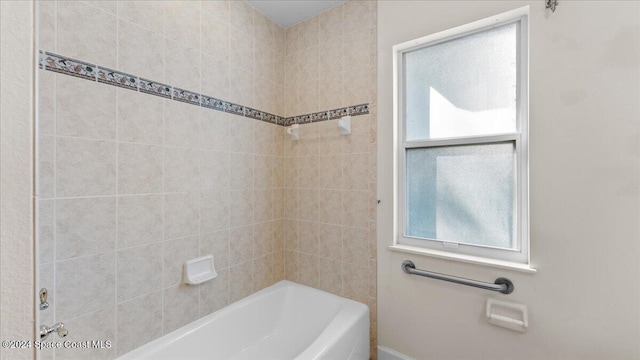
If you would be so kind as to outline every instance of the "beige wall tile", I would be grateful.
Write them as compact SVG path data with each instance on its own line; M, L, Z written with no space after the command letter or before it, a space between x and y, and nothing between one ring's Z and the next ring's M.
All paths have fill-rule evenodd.
M77 316L94 312L102 309L113 308L115 304L115 252L104 253L104 254L88 256L62 261L56 263L56 295L57 301L55 305L56 319L63 319L70 329L72 325L66 321Z
M143 246L125 249L117 252L117 299L118 303L126 301L147 293L159 290L163 287L163 269L162 244L150 244Z
M322 49L323 55L319 59L319 70L321 74L334 74L342 71L342 43L343 37L336 37L322 44Z
M293 25L285 30L285 40L286 52L288 56L298 51L299 37L299 25Z
M254 40L252 36L238 31L231 31L230 36L230 41L231 45L230 52L230 62L236 67L246 72L254 72L254 50L253 48ZM235 3L245 3L243 2L232 2Z
M50 198L54 197L55 189L55 137L51 136L40 136L38 146L38 177L36 187L37 195L43 198Z
M230 237L229 241L230 251L230 264L232 267L247 262L253 258L253 226L249 225L230 229Z
M318 190L319 206L318 220L323 223L341 225L343 220L341 211L343 199L343 192L339 190Z
M229 205L229 199L230 195L229 191L221 191L217 192L204 192L200 193L201 200L200 213L201 211L200 232L203 233L207 233L230 228L229 227L230 212Z
M253 23L253 15L254 9L248 4L243 1L230 1L230 24L233 29L237 32L242 32L252 37L253 37L254 26Z
M183 284L165 289L163 292L163 332L166 334L195 320L199 317L199 288L197 287Z
M127 20L137 25L150 30L160 35L163 35L163 24L164 10L163 1L141 0L118 0L118 14L119 18Z
M150 96L146 94L123 89L118 89L117 124L117 137L119 141L134 142L152 144L163 144L163 102L162 98L155 96Z
M164 1L163 4L165 8L164 27L164 37L178 42L184 46L198 50L200 49L200 1L188 1L182 0L180 1Z
M212 16L216 21L220 21L224 22L229 23L230 9L230 1L224 0L218 0L214 1L206 0L201 0L201 9L207 13L202 15L205 21L211 21L206 16Z
M228 56L223 60L217 58L212 56L202 55L202 65L201 84L202 94L220 99L228 100L230 95L230 69L228 60L226 60ZM219 112L208 109L203 109L204 112Z
M200 256L213 255L214 257L215 268L219 275L220 273L220 269L227 269L229 266L229 242L230 236L229 230L216 231L218 232L202 234L200 236Z
M217 277L212 280L205 283L200 287L200 316L204 316L221 309L229 304L229 269L217 270Z
M230 68L230 78L229 97L229 101L251 107L254 107L254 86L253 88L254 76L253 71L242 66L232 60ZM256 120L245 118L249 121L253 122ZM232 136L233 134L233 128L232 130Z
M319 24L318 16L312 17L299 24L299 42L298 49L306 54L307 50L312 47L318 45L319 41Z
M270 188L274 187L273 180L273 175L274 171L273 167L274 157L268 156L254 155L254 187L257 189L263 189Z
M370 134L371 130L371 124L376 121L374 119L371 115L363 115L352 118L352 133L348 136L341 137L342 144L341 148L343 153L365 153L370 150L371 140Z
M172 147L164 147L164 188L165 192L179 192L196 191L199 187L199 151L195 149Z
M38 200L38 216L39 252L38 257L39 264L43 264L50 263L54 261L55 246L54 239L55 224L54 209L54 200Z
M254 198L252 190L232 190L230 197L230 226L235 227L248 225L253 223L253 212Z
M79 1L58 1L57 6L57 51L69 57L113 68L117 68L117 23L116 16L107 13Z
M298 206L299 214L299 219L309 221L317 221L318 217L319 209L318 189L304 189L299 191L299 202Z
M116 331L117 355L121 355L130 351L161 336L162 336L162 291L156 291L120 304L116 308L117 318ZM139 331L142 327L146 331Z
M338 295L342 295L343 264L339 261L333 260L326 258L318 258L318 278L317 285L319 289Z
M254 128L256 125L256 121L252 119L235 115L230 115L229 123L233 124L230 128L229 151L250 154L254 154Z
M200 92L200 71L201 67L200 62L200 54L197 49L186 47L181 43L167 39L165 41L165 82L182 89L196 92Z
M364 0L352 0L344 3L344 15L343 32L346 34L361 28L375 25L373 21L373 9L376 5L375 2Z
M253 262L249 261L240 265L234 266L230 268L230 302L235 302L249 295L253 292Z
M343 103L348 104L362 104L371 102L373 98L370 85L369 70L368 68L354 68L350 71L344 70L342 77L342 89Z
M163 263L162 272L163 286L166 287L177 285L183 283L183 273L182 269L185 261L199 257L199 236L190 236L188 237L165 241L162 245Z
M289 219L297 219L299 216L299 192L297 188L285 188L284 195L285 217Z
M316 45L307 48L302 52L300 53L299 62L299 66L298 81L302 83L311 81L316 80L320 77L319 69L320 47Z
M297 158L298 162L297 166L299 179L299 188L318 188L319 170L319 164L320 156L306 156Z
M342 185L343 173L343 164L341 155L335 154L336 155L318 156L318 168L317 187L321 189L340 189ZM333 137L338 137L335 133ZM337 133L337 126L335 130Z
M318 255L321 257L339 261L343 261L342 240L342 227L336 225L318 223L318 236L319 240L318 249Z
M369 174L368 170L369 154L365 153L358 153L354 154L342 154L342 161L343 173L344 175L342 188L348 190L369 190Z
M120 19L118 25L118 69L141 77L158 81L164 81L164 40L161 34L138 26L128 21Z
M342 59L343 63L342 67L344 71L349 71L354 68L363 69L368 69L370 65L370 46L371 42L370 35L370 28L363 28L344 35L342 45L343 57Z
M305 253L309 254L318 255L318 223L309 221L298 221L298 240L299 246L298 250Z
M313 287L318 287L319 279L318 262L319 258L317 256L304 253L300 252L298 256L298 270L299 268L298 280L301 284Z
M38 120L37 118L39 135L55 135L55 112L56 90L56 74L52 72L41 69L39 69L37 73L39 82L38 87ZM46 3L42 1L38 3Z
M56 200L55 210L56 214L56 260L62 260L70 258L107 252L115 249L116 225L115 217L116 213L116 197L103 197L101 198L84 198L60 200Z
M159 242L163 240L163 214L162 205L163 199L161 194L155 195L125 196L118 197L117 202L117 248L119 249Z
M277 188L273 190L273 212L274 210L273 219L280 219L284 218L285 214L285 209L284 188Z
M275 283L279 281L284 280L285 276L284 272L285 270L284 250L279 250L273 253L272 252L273 262L273 282Z
M104 140L115 140L116 130L116 88L70 76L59 76L57 80L56 103L56 130L58 136L66 136L83 137Z
M254 156L249 154L231 153L230 155L230 185L232 190L240 190L253 189L254 175Z
M164 144L169 146L192 147L199 147L200 133L200 117L202 112L199 107L177 101L165 100L164 103Z
M166 240L197 234L199 230L199 195L196 193L181 193L177 194L164 194L164 234Z
M344 262L362 267L368 266L369 256L369 248L368 229L355 228L349 227L344 227L343 230L343 244L342 242Z
M344 5L342 4L324 12L319 15L319 38L321 43L337 37L342 35L343 21Z
M113 0L82 0L82 2L86 3L86 4L99 9L105 12L116 15L117 11L117 1Z
M199 150L199 157L200 171L199 175L201 191L214 191L229 190L230 184L230 160L228 152L217 151Z
M158 193L162 191L163 161L163 154L161 146L118 143L118 194L139 194Z
M57 3L53 1L37 1L36 3L38 7L39 44L37 44L37 48L47 51L51 51L56 52L56 12Z
M320 91L318 100L320 109L334 109L349 105L342 102L342 75L339 71L334 73L323 73L319 80Z
M68 336L63 340L58 339L58 341L82 342L100 340L104 341L108 340L112 341L112 348L68 348L62 347L56 350L55 355L55 359L114 359L116 347L115 340L115 307L112 307L98 311L89 313L72 319L65 319L64 324L69 330Z
M203 108L202 110L200 128L200 146L204 149L222 151L229 151L230 134L229 115L226 113L218 111L214 111Z
M253 291L257 291L270 286L273 282L274 275L273 274L273 258L270 254L259 257L253 260Z
M258 189L254 191L254 222L261 222L268 221L273 219L273 189Z
M369 193L366 191L345 191L343 194L343 205L342 210L343 224L348 226L364 228L367 228L368 224L368 209Z
M259 257L264 256L271 253L274 249L274 229L275 227L273 222L263 222L254 225L254 229L252 251L253 257Z
M343 292L344 296L353 300L366 304L368 299L369 287L369 271L368 266L362 267L344 262L343 265Z
M298 256L299 252L291 250L285 250L285 279L296 282L299 281Z
M257 10L253 9L254 25L254 33L253 35L257 42L263 44L267 47L272 48L275 46L274 32L274 28L277 27L271 20Z
M116 185L116 143L112 142L67 138L58 138L56 146L56 195L60 197L69 196L115 195Z
M201 51L205 54L227 62L229 61L230 47L230 25L226 22L214 20L210 20L208 21L203 21L202 25L201 46Z

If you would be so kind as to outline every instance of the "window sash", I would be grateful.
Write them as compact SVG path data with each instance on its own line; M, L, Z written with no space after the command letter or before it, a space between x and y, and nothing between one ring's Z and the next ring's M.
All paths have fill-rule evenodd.
M394 208L394 245L399 244L480 257L529 264L528 161L528 6L493 17L394 46L394 131L395 135L394 158L394 191L395 195ZM404 53L477 33L513 22L520 22L520 33L517 39L517 94L516 103L517 109L516 132L505 134L406 141L405 105L405 88ZM410 149L462 145L476 145L496 143L505 141L513 141L515 145L516 161L516 194L515 205L516 249L494 248L490 246L451 243L436 239L426 239L406 236L407 224L406 177L406 150Z

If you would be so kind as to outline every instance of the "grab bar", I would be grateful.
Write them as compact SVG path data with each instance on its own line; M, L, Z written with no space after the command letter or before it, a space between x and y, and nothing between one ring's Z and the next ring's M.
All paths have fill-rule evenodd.
M459 277L433 272L424 270L416 269L415 264L409 260L405 260L402 264L402 268L405 273L409 274L422 276L436 279L455 283L479 288L487 290L496 291L505 294L511 294L514 290L514 285L509 279L502 277L497 278L493 284L485 282Z

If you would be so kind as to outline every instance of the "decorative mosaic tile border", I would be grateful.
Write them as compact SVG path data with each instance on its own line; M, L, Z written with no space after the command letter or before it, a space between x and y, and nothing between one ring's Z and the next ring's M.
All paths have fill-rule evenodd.
M39 54L39 64L40 68L59 73L98 82L169 99L207 108L284 126L295 124L304 124L335 119L348 115L354 116L369 114L369 104L363 104L309 114L285 118L279 116L226 101L200 94L111 69L88 63L41 50Z

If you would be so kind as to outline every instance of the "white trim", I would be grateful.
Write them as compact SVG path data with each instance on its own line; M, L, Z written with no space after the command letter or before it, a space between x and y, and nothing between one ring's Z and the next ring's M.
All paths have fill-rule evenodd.
M453 260L467 263L487 266L528 273L536 273L537 269L533 268L528 264L524 264L475 256L455 253L407 245L395 244L387 247L388 249L393 251L426 256L448 260Z
M377 346L378 352L378 360L414 360L414 359L394 350L381 346Z
M514 10L468 24L409 41L393 46L393 72L394 142L393 153L394 195L394 224L393 249L412 249L416 253L487 265L504 264L508 268L519 268L530 269L528 162L528 120L529 34L529 6ZM514 22L519 22L517 69L518 76L516 129L514 133L483 136L469 136L454 138L419 140L406 141L404 91L405 74L403 57L406 52L469 35ZM431 241L409 237L405 235L406 212L405 185L406 159L406 149L457 145L498 143L512 140L515 147L515 207L514 219L516 231L515 236L517 243L514 249L497 249L469 244L456 244L452 249L441 240Z

